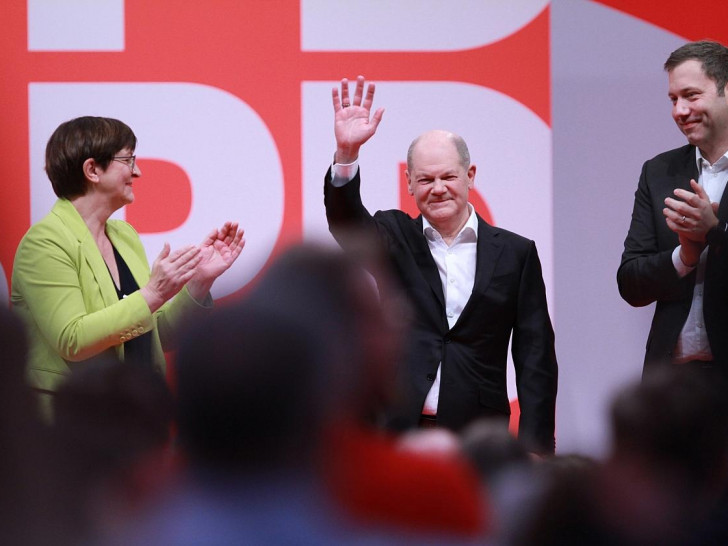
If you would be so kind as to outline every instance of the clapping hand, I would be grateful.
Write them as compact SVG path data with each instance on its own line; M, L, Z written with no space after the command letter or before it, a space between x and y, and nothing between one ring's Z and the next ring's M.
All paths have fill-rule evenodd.
M680 258L686 266L692 267L696 265L705 246L707 232L718 223L717 213L718 203L712 203L703 188L693 179L690 183L694 193L681 189L674 189L675 198L666 197L663 211L668 227L677 234L681 245Z
M196 270L195 276L201 280L210 279L214 280L231 266L239 256L245 244L243 237L245 231L238 228L238 223L226 222L221 229L213 229L200 246L202 255L202 259Z
M664 213L668 227L682 237L704 245L706 233L718 224L717 211L717 203L712 203L705 191L695 180L690 180L693 192L681 189L674 190L675 198L666 197Z
M215 280L224 272L231 267L240 254L245 244L244 231L238 227L238 223L228 221L219 229L213 229L201 243L200 248L201 259L195 270L195 274L187 285L190 294L198 301L202 301L206 296Z
M202 258L200 246L190 245L171 252L169 243L165 243L162 250L154 262L152 268L148 282L140 291L151 311L155 311L176 294L195 274L197 266L201 263Z

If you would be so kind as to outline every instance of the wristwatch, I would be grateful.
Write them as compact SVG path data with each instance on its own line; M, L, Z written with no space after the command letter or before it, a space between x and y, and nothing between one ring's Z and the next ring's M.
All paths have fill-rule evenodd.
M728 222L719 219L718 225L710 229L706 234L706 242L711 246L719 246L726 236L728 232Z

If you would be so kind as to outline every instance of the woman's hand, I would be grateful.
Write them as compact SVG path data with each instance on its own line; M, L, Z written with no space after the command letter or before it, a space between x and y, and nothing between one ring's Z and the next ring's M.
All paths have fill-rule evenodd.
M240 254L245 244L244 230L239 229L238 223L228 221L219 229L213 229L200 245L201 259L196 267L195 272L188 285L189 293L198 301L202 301L209 291L214 281L234 263Z
M149 281L140 291L152 312L154 312L181 290L184 285L195 275L196 268L203 258L202 249L192 244L171 252L169 243L166 243L153 265Z

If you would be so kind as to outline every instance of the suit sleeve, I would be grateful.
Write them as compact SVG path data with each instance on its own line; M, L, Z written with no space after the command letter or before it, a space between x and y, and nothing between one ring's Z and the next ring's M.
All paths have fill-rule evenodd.
M326 175L324 183L324 202L329 230L340 245L344 246L347 234L362 229L374 229L375 221L362 202L360 192L360 173L358 169L354 178L344 186L336 187L331 184L332 173L330 168Z
M653 194L654 188L651 182L647 162L643 167L635 197L631 223L625 242L620 266L617 273L618 288L623 299L633 306L644 306L657 301L674 301L684 297L685 286L694 273L680 279L672 262L672 253L677 244L673 244L673 237L666 225L658 225L658 221L665 222L662 218L662 196ZM663 241L660 241L660 231L663 231Z
M146 331L153 328L153 317L141 294L136 293L103 309L89 310L87 303L92 300L101 298L97 281L88 269L80 268L78 252L69 250L49 226L39 226L23 239L16 255L14 264L13 283L18 283L27 311L43 337L61 358L70 361L81 361L96 355L109 348L120 344L120 334L133 327Z
M542 453L553 453L555 448L555 411L558 377L558 369L554 345L554 334L549 315L541 266L535 244L531 241L523 267L519 289L516 323L513 329L512 350L520 409L519 436L529 448Z
M177 334L182 326L190 321L202 319L210 313L213 307L213 300L209 292L204 302L198 302L190 295L186 285L172 300L165 303L154 315L155 322L164 352L176 349L177 343Z

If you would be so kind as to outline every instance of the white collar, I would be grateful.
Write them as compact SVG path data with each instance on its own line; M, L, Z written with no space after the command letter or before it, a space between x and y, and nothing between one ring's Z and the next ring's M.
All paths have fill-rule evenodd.
M474 237L474 241L477 241L478 233L478 220L473 206L468 202L468 206L470 213L468 219L462 229L458 233L454 240L456 240L468 229L472 231ZM428 239L433 240L436 232L439 236L439 233L424 216L422 216L423 222L423 233Z

